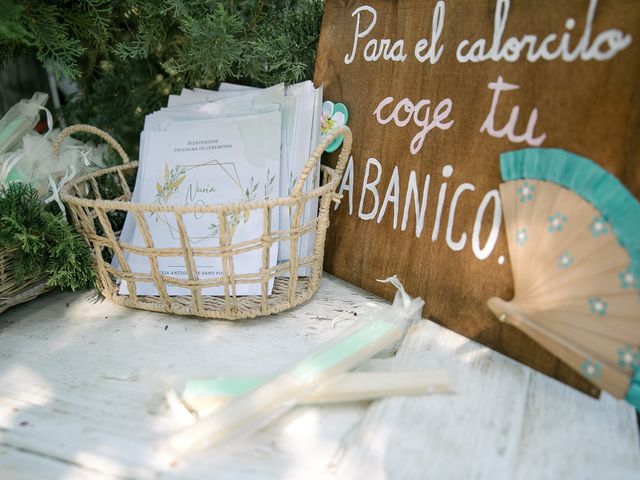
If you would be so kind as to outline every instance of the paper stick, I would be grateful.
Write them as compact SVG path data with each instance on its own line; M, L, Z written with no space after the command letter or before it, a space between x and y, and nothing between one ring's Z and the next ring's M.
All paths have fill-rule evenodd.
M453 391L453 381L450 374L443 370L426 370L420 371L386 372L350 372L339 375L321 386L299 402L299 405L324 404L329 403L373 400L389 396L406 395L423 395L431 393L449 393ZM218 377L189 380L182 395L183 403L192 411L205 416L236 397L248 393L268 381L263 377Z
M380 352L392 348L400 342L412 321L419 319L424 302L421 298L412 299L405 291L398 279L394 276L383 281L393 284L398 290L393 305L380 305L365 312L357 323L339 335L259 387L222 406L219 410L172 435L160 449L173 455L216 445L224 445L230 441L259 429L297 405L300 401L322 385L335 377L356 367Z

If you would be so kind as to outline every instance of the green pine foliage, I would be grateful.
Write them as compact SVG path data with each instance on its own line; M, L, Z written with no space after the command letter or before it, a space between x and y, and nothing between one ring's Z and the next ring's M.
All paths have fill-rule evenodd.
M0 62L30 51L55 74L77 79L81 89L79 97L62 111L68 123L88 123L110 131L134 157L144 115L162 106L168 94L177 93L184 87L215 87L222 81L232 81L257 86L266 86L281 82L291 83L311 78L323 7L322 0L0 0Z
M13 274L18 282L47 275L49 286L73 290L92 287L95 276L92 259L87 245L62 216L42 207L37 190L29 184L11 183L8 187L0 189L0 248L19 248L19 255L13 270Z

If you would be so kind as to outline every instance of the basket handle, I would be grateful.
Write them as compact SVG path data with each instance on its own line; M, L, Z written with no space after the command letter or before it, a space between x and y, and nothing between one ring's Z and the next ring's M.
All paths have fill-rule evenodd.
M101 129L85 124L78 124L66 128L60 132L60 133L53 143L54 155L58 158L60 151L60 146L65 138L77 132L83 132L95 134L105 140L120 156L124 164L129 163L129 158L121 145L110 135Z
M336 138L341 135L344 135L344 138L338 161L335 169L339 177L341 177L345 168L351 151L352 141L352 134L350 129L346 126L342 125L332 130L318 145L312 153L300 174L296 182L292 191L292 196L297 197L301 195L305 183L309 175L316 166L318 161L325 150L332 142Z

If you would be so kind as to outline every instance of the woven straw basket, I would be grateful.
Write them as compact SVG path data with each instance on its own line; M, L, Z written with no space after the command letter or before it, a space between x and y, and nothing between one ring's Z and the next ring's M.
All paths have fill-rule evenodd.
M130 162L122 147L107 133L89 125L77 125L64 129L56 140L56 152L64 138L76 132L89 132L104 138L122 157L123 165L99 170L70 181L60 190L60 197L67 205L77 229L93 248L96 265L98 290L108 299L119 305L153 311L213 318L237 319L277 313L307 301L319 287L322 270L326 232L329 225L329 213L332 201L339 202L341 196L335 193L351 150L352 136L348 127L339 127L326 136L309 158L294 186L291 196L261 201L203 206L174 206L131 203L132 192L127 182L137 168L138 162ZM198 247L192 245L185 228L183 215L198 214L216 214L220 226L219 245ZM154 212L163 212L174 217L180 236L180 248L157 247L145 215ZM263 220L263 231L259 237L234 244L227 216L233 213L259 215ZM315 174L320 157L327 146L339 135L345 136L336 169L322 166L323 180L319 187L307 192L302 190L309 175ZM132 214L147 246L141 247L119 242L119 232L114 230L110 219L128 214ZM252 250L261 250L262 265L258 272L248 274L234 274L234 256ZM160 274L157 257L182 257L189 279ZM195 266L195 257L221 259L222 276L199 280ZM290 260L270 267L270 248L273 242L290 242ZM291 215L291 229L270 231L272 215L277 215L277 208L289 208ZM131 271L125 253L147 256L150 266L150 274ZM305 258L298 254L298 239L314 230L315 234L313 253ZM302 214L306 204L317 199L319 207L318 218L306 224L302 224ZM236 287L241 284L260 284L261 295L236 296ZM136 293L136 282L153 283L159 296L141 296ZM166 286L176 286L191 290L191 295L169 296ZM224 287L224 296L204 296L201 290L206 287ZM116 185L117 198L105 198L100 185ZM122 281L128 281L128 295L118 295L119 286ZM308 267L309 275L304 277L298 274L300 267ZM121 266L116 269L109 260L114 255ZM268 283L274 279L272 294L268 296Z
M46 275L40 278L36 277L31 277L25 278L19 281L15 278L14 272L14 268L18 255L19 250L16 246L15 248L0 248L0 313L13 306L31 300L49 289L46 284L47 280Z

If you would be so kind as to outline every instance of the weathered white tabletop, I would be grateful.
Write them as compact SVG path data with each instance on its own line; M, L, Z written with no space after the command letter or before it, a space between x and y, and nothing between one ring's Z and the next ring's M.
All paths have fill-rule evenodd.
M458 394L391 398L370 403L298 408L246 442L223 453L207 451L168 465L154 450L159 439L183 423L164 406L163 383L178 385L187 378L212 375L269 373L282 367L349 324L368 303L379 299L328 276L315 298L306 305L278 316L242 322L205 321L124 309L105 302L93 303L89 294L51 293L0 315L0 479L38 479L255 478L313 479L318 478L479 479L638 478L640 474L640 445L634 409L605 394L597 401L426 320L411 328L393 362L395 367L437 366L448 368L457 376ZM332 319L344 319L332 330Z

